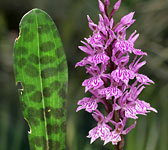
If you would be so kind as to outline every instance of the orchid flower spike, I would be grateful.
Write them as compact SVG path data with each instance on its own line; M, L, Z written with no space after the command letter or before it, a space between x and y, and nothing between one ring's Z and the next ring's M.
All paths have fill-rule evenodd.
M87 137L91 139L90 143L92 143L99 138L106 144L110 142L114 145L118 145L122 140L124 135L128 134L136 125L136 121L139 115L147 115L150 111L157 112L157 110L148 103L138 98L139 94L144 90L146 86L154 83L150 78L143 74L138 72L146 63L146 61L141 61L142 57L147 56L147 52L144 52L140 49L135 48L135 42L140 35L136 33L136 29L130 36L127 40L126 35L127 30L135 21L134 16L134 12L129 13L121 18L121 20L117 23L115 23L113 17L114 13L118 10L121 4L121 0L118 0L115 4L109 16L107 9L109 8L110 0L98 0L99 7L100 11L98 24L94 23L89 16L87 16L90 30L94 33L87 38L82 41L83 46L79 46L79 49L87 55L81 61L77 63L75 67L85 67L86 73L91 74L89 78L84 80L82 84L85 88L85 92L90 92L91 97L85 97L78 102L77 112L83 109L92 115L96 122L96 126L89 131L89 135ZM126 128L127 120L131 118L135 120L131 126ZM103 113L98 109L102 106L104 106L106 113ZM130 59L130 53L133 58L134 59ZM132 80L134 82L129 82Z

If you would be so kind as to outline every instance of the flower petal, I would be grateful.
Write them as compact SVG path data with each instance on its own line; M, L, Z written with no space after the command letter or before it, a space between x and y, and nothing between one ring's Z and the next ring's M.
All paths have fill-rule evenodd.
M84 80L84 83L83 81L82 86L85 86L85 91L86 93L89 89L93 88L94 90L98 88L104 84L103 80L99 77L94 77Z
M92 49L87 48L89 47L83 46L78 46L78 48L87 54L91 54L89 55L93 54L93 53Z
M91 138L91 142L89 143L93 143L96 139L100 137L102 139L100 140L105 140L108 135L110 134L110 130L108 126L104 123L100 124L97 125L99 126L97 126L91 130L89 131L89 135L86 137Z
M105 9L104 4L100 1L102 0L98 0L100 12L103 14L105 14Z
M126 15L121 18L120 22L125 25L131 23L135 12L132 12Z
M122 52L120 53L124 53L129 52L131 53L134 48L132 47L134 46L132 42L126 40L120 41L122 40L118 40L115 45L116 48Z
M95 65L99 64L100 63L105 63L110 59L107 55L103 53L101 53L91 56L90 55L87 59L87 61L94 64Z
M150 83L154 84L154 82L145 75L141 74L136 74L136 78L138 82L145 84L149 85L147 84Z
M137 99L135 107L137 114L141 114L145 115L148 111L149 110L153 111L157 113L157 110L152 107L150 107L150 104L144 101L138 100Z
M138 117L136 115L136 110L134 106L127 106L125 109L125 116L128 118L137 119Z
M127 128L123 131L122 130L122 134L126 135L127 134L134 128L135 128L136 124L136 120L131 126Z
M95 110L96 110L98 106L96 100L92 98L84 97L83 99L78 101L78 105L82 105L78 107L76 111L77 112L81 110L82 109L84 109L90 113Z
M121 141L121 138L120 133L119 133L114 130L115 131L112 131L106 139L105 138L104 145L110 142L112 142L113 145L117 145L117 143Z
M147 53L142 51L139 49L133 49L133 52L134 54L139 56L140 55L146 55L147 57Z
M85 58L82 59L84 60L79 61L81 62L76 63L75 67L81 66L80 67L87 65L85 64L89 64L88 63L86 56Z
M134 79L135 75L134 72L128 69L121 69L117 68L119 69L114 70L111 74L113 78L116 82L120 82L118 81L121 80L127 85L128 85L129 79Z
M102 89L101 89L97 92L101 95L105 95L106 97L106 99L110 99L113 95L115 98L119 98L122 94L121 90L115 87L110 87Z

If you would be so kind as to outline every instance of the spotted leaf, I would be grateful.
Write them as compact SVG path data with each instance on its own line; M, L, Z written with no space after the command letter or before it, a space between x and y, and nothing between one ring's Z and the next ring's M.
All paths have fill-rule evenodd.
M66 108L65 110L67 87L67 82L68 78L66 58L63 49L62 43L59 34L55 25L51 18L43 11L39 9L33 9L25 15L22 19L20 23L20 33L18 38L16 39L14 47L14 68L16 84L19 86L19 91L20 99L23 115L29 126L29 142L31 150L51 150L55 149L64 150L66 149L65 144L65 140L66 132L65 134L66 124Z

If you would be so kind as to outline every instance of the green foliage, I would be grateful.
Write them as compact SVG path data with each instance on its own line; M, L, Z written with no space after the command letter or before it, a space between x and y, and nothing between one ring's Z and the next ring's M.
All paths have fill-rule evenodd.
M20 23L20 34L18 38L15 42L14 51L14 67L16 84L19 86L19 94L23 115L29 126L29 144L31 150L49 150L53 149L58 150L64 150L65 148L66 113L65 104L67 89L68 74L67 67L66 58L63 49L62 43L56 27L54 23L50 17L46 13L41 10L37 9L33 9L25 15L22 19Z

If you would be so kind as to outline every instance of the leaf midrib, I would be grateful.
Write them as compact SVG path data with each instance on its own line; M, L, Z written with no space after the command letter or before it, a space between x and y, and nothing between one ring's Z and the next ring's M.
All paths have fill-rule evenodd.
M45 104L43 92L43 86L41 74L41 70L40 57L40 53L39 42L37 44L38 44L37 48L38 46L38 56L39 66L38 64L39 70L40 86L41 90L40 88L42 96L42 105L43 109L44 119L45 128L46 132L45 131L46 135L46 140L47 144L46 142L47 148L46 146L47 149L45 150L49 150L49 145L48 141L49 137L48 139L48 134L46 128L47 130L47 122L45 110ZM36 17L35 16L36 20L36 25L38 31L38 24L37 15L35 15ZM38 42L39 40L39 34L37 31L37 36Z

